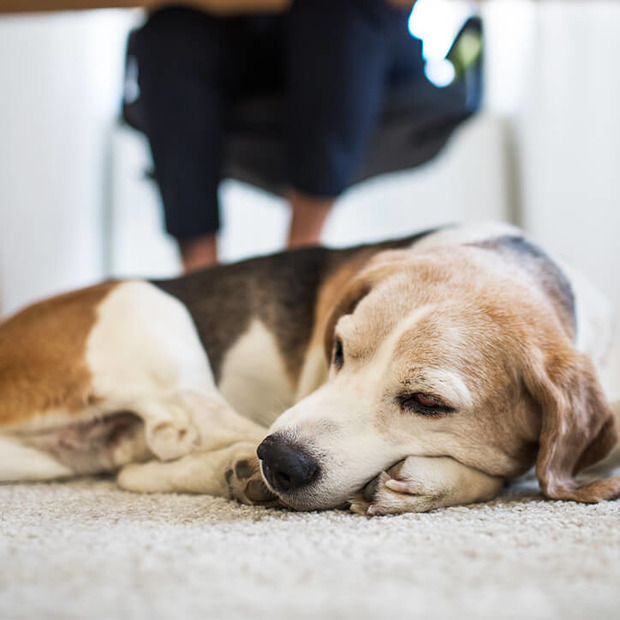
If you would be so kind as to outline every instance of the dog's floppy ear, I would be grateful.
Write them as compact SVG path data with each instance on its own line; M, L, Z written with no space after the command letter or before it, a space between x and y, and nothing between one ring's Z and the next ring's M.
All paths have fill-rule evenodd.
M615 415L606 399L592 363L588 357L578 352L570 344L558 347L547 347L546 355L541 352L530 357L526 365L525 383L538 405L542 415L536 471L543 492L548 498L586 502L596 502L620 497L620 476L579 483L575 477L577 473L605 458L619 440Z

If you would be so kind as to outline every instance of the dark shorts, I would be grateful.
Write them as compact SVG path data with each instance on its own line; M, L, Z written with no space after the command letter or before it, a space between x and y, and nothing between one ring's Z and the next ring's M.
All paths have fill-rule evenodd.
M281 124L291 187L311 196L336 197L348 187L379 116L386 85L406 80L423 79L421 42L410 35L407 28L408 12L388 6L384 0L296 0L288 13L276 16L214 17L189 8L167 8L155 12L134 36L133 52L138 64L139 101L143 127L151 145L157 181L162 194L167 230L176 238L185 239L214 232L219 228L218 188L222 175L223 146L228 113L235 101L263 93L282 93L286 112Z

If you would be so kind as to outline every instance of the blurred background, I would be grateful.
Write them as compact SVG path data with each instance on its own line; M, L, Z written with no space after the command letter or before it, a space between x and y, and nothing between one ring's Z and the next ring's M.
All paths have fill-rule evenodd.
M445 147L431 161L413 169L378 176L354 186L342 198L326 225L323 240L332 247L407 235L419 229L453 221L506 220L521 226L547 249L581 269L604 292L617 309L620 302L620 122L620 3L606 0L418 0L410 23L412 31L423 40L428 77L439 87L448 87L453 77L443 58L467 17L479 14L484 25L484 95L482 109L456 129ZM152 167L146 138L121 120L120 104L125 83L125 51L128 32L145 18L139 9L121 9L27 14L3 13L0 1L0 315L5 315L43 296L112 277L175 275L181 266L176 246L163 231L160 198L149 173ZM220 254L227 262L283 249L290 214L281 198L245 183L227 179L221 187L223 225L220 235ZM620 347L614 346L608 385L620 385Z

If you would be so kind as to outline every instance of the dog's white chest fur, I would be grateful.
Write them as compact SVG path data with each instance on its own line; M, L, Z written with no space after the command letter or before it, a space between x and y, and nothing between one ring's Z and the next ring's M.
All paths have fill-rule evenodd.
M218 386L220 391L237 412L265 426L270 426L279 415L293 404L294 390L287 376L286 369L274 335L255 317L247 330L226 353L222 366L221 379Z

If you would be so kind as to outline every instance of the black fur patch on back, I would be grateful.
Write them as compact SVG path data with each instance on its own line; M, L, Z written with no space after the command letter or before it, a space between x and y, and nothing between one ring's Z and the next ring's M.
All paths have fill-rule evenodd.
M331 274L359 253L366 253L369 257L380 251L407 247L436 230L435 228L401 239L337 250L320 247L310 247L213 267L170 280L151 281L155 285L182 301L191 314L203 345L206 349L216 382L220 380L222 360L226 352L247 329L255 316L274 334L293 375L300 372L312 332L318 295L322 285Z

